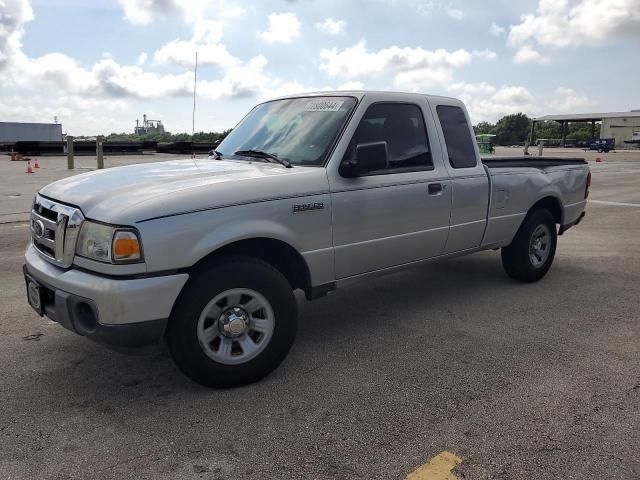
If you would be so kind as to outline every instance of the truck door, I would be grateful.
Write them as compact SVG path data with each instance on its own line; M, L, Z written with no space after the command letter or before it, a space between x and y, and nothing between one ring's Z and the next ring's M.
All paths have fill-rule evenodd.
M386 95L384 103L365 98L358 111L362 117L353 119L342 140L348 143L330 165L328 171L332 201L335 271L338 279L417 261L442 254L448 234L451 193L450 183L445 169L441 162L434 162L434 144L437 155L441 155L439 143L436 138L429 138L428 131L435 132L434 122L425 98L422 102L388 102ZM339 164L354 158L357 146L377 142L386 142L387 163L379 169L353 178L340 173Z
M444 139L445 164L452 182L452 200L450 230L444 253L451 253L476 248L480 245L485 229L489 198L489 179L480 159L478 148L473 136L473 131L466 113L457 100L441 99L432 103L440 132L440 138Z

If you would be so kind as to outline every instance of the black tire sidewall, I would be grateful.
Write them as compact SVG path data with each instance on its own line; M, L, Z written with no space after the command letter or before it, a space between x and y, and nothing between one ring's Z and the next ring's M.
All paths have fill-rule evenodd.
M502 250L502 258L504 267L509 276L519 281L526 282L534 282L544 277L550 268L553 262L557 245L557 231L554 217L546 208L537 208L526 217L511 244ZM550 235L550 249L548 257L543 264L537 267L532 264L529 252L529 247L532 235L539 225L544 225L548 228Z
M167 332L167 342L174 360L183 373L196 382L208 386L222 388L244 385L261 379L278 366L286 356L294 340L297 327L297 305L291 288L285 277L277 270L265 262L249 257L229 256L220 259L195 274L185 287L172 312ZM197 338L197 326L200 315L207 304L218 294L234 288L247 288L262 294L270 304L274 312L275 322L274 330L268 345L257 356L243 364L235 365L228 365L217 362L205 354Z

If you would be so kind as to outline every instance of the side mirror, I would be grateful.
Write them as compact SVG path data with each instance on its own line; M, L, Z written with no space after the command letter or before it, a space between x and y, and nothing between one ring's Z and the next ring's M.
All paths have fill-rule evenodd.
M341 163L340 172L343 177L354 177L374 171L386 169L388 165L387 141L358 144L356 147L355 159Z

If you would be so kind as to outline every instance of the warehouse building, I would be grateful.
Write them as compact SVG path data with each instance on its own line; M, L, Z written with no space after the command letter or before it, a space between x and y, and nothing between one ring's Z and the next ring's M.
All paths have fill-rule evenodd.
M57 123L32 123L10 122L0 122L0 144L13 145L20 141L37 142L60 142L63 140L62 133L62 125Z
M545 121L556 121L562 125L562 146L566 146L567 127L568 123L581 122L586 122L591 124L592 132L592 139L600 138L601 139L615 139L615 148L636 147L640 146L640 111L634 110L627 112L588 113L582 114L547 115L533 119L532 124L531 139L535 138L535 123ZM600 127L599 136L596 136L596 122L600 122Z

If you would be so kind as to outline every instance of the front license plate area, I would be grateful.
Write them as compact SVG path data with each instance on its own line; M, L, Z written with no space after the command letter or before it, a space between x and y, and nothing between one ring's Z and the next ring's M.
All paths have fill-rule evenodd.
M40 284L29 275L25 274L25 279L27 291L27 297L29 305L41 316L43 315L43 303L42 288Z

